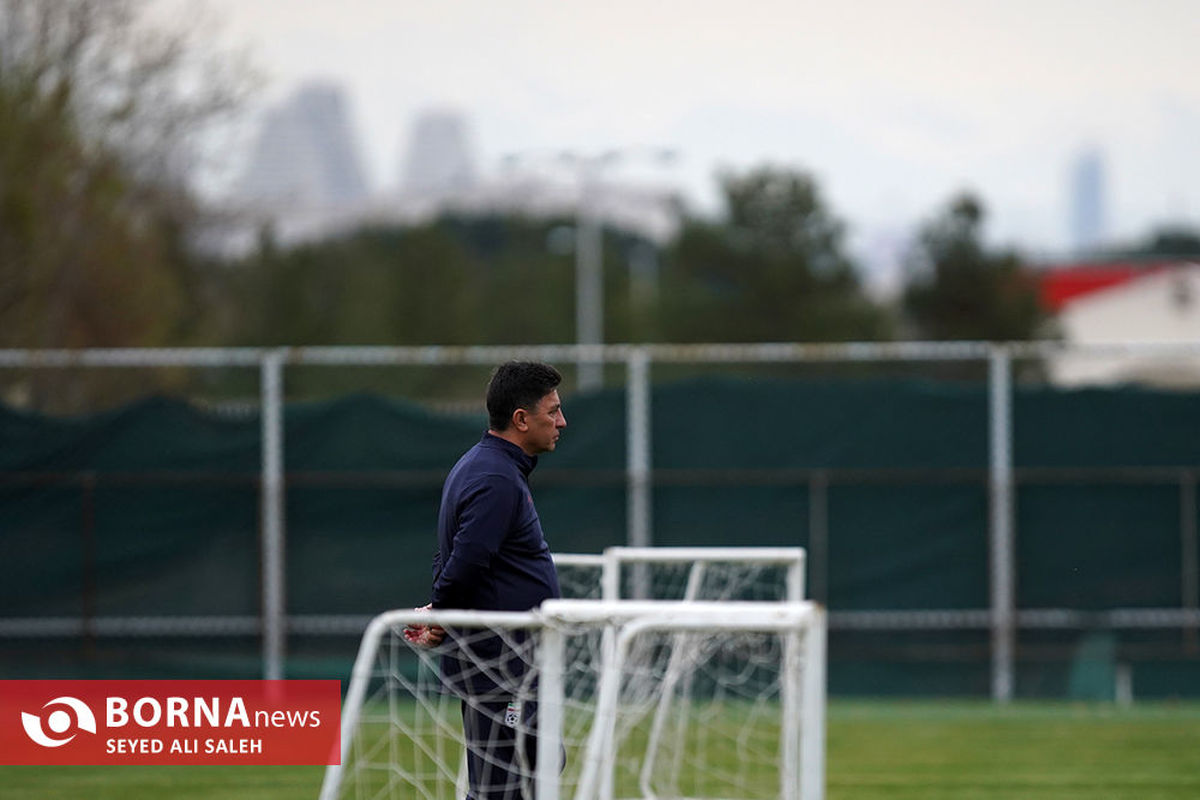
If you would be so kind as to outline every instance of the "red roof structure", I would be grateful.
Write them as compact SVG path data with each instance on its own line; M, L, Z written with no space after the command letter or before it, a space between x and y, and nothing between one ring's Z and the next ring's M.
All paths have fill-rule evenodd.
M1083 263L1054 266L1042 272L1039 281L1040 298L1044 307L1054 313L1058 313L1067 305L1080 297L1136 280L1149 275L1159 273L1179 263L1177 260Z

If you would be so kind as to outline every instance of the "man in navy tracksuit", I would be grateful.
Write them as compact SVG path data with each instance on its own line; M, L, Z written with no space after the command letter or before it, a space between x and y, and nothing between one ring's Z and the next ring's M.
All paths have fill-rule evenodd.
M557 389L562 376L550 365L530 362L507 362L495 370L486 393L490 427L479 442L459 459L444 483L438 523L438 549L434 557L431 608L525 611L560 595L557 575L529 489L528 477L541 453L552 452L566 423ZM511 634L482 636L466 631L454 638L442 662L443 680L449 689L462 697L464 732L467 744L470 800L515 800L524 796L521 779L530 780L536 754L534 727L535 704L520 699L531 694L530 643ZM446 633L438 627L416 625L405 631L408 640L427 647L439 644Z

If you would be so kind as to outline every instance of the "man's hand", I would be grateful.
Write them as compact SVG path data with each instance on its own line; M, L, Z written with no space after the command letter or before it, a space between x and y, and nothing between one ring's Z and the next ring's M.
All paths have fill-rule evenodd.
M431 648L440 644L445 636L445 630L441 626L416 624L415 623L407 626L403 632L405 639L410 643L418 647ZM431 610L431 604L426 605L415 610L424 611Z

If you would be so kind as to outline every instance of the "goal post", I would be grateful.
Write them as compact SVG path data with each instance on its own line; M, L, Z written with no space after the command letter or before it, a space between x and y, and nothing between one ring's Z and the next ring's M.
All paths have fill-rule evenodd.
M540 612L550 629L593 624L616 634L605 646L574 800L625 798L707 798L778 797L787 800L824 800L826 621L824 609L812 602L795 603L630 601L602 602L561 600L544 602ZM553 671L562 667L561 637L546 638L543 680L556 689L563 679ZM612 777L621 755L632 742L636 748L633 792ZM548 698L539 734L557 742L563 706ZM539 759L538 800L562 800L549 764ZM665 726L671 725L672 768L657 774L654 766ZM714 765L710 760L725 743L735 747L737 765ZM713 722L734 728L717 734L715 748L699 744ZM690 689L672 703L663 701L684 685ZM665 788L655 783L664 777L675 782ZM644 740L635 733L648 727L652 730ZM682 772L692 791L679 785ZM765 681L752 673L773 672ZM715 766L713 774L701 777L707 768Z
M734 800L823 800L824 772L825 613L813 603L560 600L532 612L392 611L379 616L367 627L351 678L342 720L341 763L326 769L321 800L362 797L455 800L468 796L463 754L475 757L473 783L489 772L489 758L509 765L510 797L525 800L621 800L659 797ZM495 756L496 739L464 738L461 705L477 708L477 679L505 696L493 723L512 727L514 744L500 757ZM436 648L419 648L405 639L403 630L409 624L436 624L448 630L444 644ZM459 658L457 671L446 669L446 658Z
M454 793L428 795L427 786L443 787L448 784L455 793L461 786L462 733L455 720L440 663L442 649L418 647L409 643L403 633L409 625L441 625L458 645L469 648L472 636L493 637L533 629L539 625L534 612L399 609L382 613L371 620L364 632L352 669L341 716L338 763L326 767L319 798L331 800L345 796L395 798L398 784L410 790L402 796L454 797ZM405 738L413 749L403 759L397 750ZM346 785L354 785L355 791L347 795ZM421 762L427 758L431 769Z

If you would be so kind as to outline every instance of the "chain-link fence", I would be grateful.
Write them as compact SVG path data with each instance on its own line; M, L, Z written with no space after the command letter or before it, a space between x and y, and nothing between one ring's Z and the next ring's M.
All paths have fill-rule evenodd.
M0 351L0 384L10 400L55 410L55 390L71 386L71 417L7 411L0 479L9 590L0 609L0 633L14 671L39 668L37 655L72 648L80 669L155 664L162 642L192 641L180 654L198 669L244 671L247 647L256 641L263 675L337 673L371 613L424 600L439 484L455 457L483 432L482 393L491 366L509 357L537 358L560 364L572 385L580 363L603 363L607 389L567 395L568 429L560 447L534 474L535 493L555 551L598 552L608 545L799 545L808 548L810 595L830 606L832 688L836 691L935 691L1118 696L1196 691L1198 610L1196 472L1200 467L1200 394L1125 388L1062 389L1047 382L1061 359L1142 359L1160 366L1200 360L1200 346L1143 344L1079 348L1057 344L889 343L885 344L358 348Z

